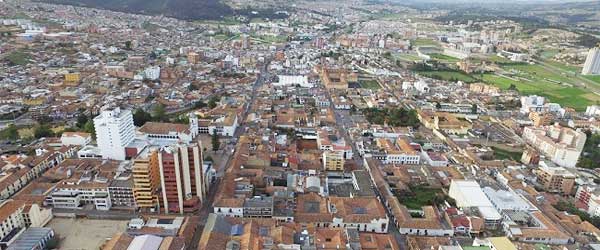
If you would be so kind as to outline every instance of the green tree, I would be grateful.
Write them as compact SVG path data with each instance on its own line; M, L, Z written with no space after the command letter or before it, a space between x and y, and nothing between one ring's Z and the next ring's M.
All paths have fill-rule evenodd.
M471 111L472 114L477 114L478 112L478 108L477 104L472 104Z
M436 109L441 109L442 107L443 106L439 103L441 102L436 102Z
M89 120L89 121L85 123L82 130L87 133L90 133L95 140L96 133L95 132L95 128L94 124L92 120Z
M133 115L134 125L140 127L144 125L147 122L152 120L152 115L149 113L140 108L139 108L137 109L136 109Z
M220 141L218 133L215 131L214 130L211 139L212 146L212 150L215 151L219 150L220 146Z
M125 42L125 47L127 50L131 50L132 48L132 42L128 40L128 41Z
M167 117L166 116L166 112L165 107L164 105L159 103L159 104L155 106L153 112L152 116L153 120L160 121L165 121Z
M217 105L218 100L219 102L218 97L214 96L212 97L211 98L208 103L208 107L211 109L215 108Z
M49 126L44 124L45 125L39 125L35 127L34 132L34 137L37 139L44 137L50 137L54 136L54 133Z
M85 113L81 113L77 118L76 127L81 128L83 128L86 123L87 123L89 119L87 115Z
M19 139L18 129L17 128L14 124L11 124L6 128L0 132L0 136L3 140L4 139L11 141L15 141Z
M174 118L172 122L174 123L185 124L189 124L189 117L186 115L181 115L177 116L175 119Z

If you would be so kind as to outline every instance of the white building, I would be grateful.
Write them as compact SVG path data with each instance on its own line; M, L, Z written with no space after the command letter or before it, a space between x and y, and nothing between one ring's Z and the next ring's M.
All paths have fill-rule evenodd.
M529 96L525 96L521 97L521 107L520 111L524 114L528 114L530 112L538 112L543 110L544 106L545 98L541 96L533 95Z
M585 115L590 116L600 116L600 106L598 105L591 105L593 106L588 106L586 109Z
M298 85L305 88L310 88L314 87L314 83L309 83L307 76L285 75L278 75L278 77L279 81L272 84L275 86L294 86Z
M98 146L102 154L103 158L108 159L121 160L125 160L125 147L134 140L135 135L135 131L132 114L130 110L122 110L119 108L114 108L116 109L102 111L98 116L94 118L94 123L97 141Z
M600 74L600 49L599 47L595 47L589 50L585 63L581 73L584 75L596 75Z
M146 79L152 80L156 80L160 78L160 73L161 69L160 66L153 66L146 68L144 71L144 75Z
M0 204L0 245L3 249L9 244L16 239L15 234L11 237L6 237L13 233L13 230L20 230L16 232L21 232L25 230L26 226L25 221L22 215L23 211L25 208L25 204L21 201L8 200Z
M498 211L494 207L492 203L485 194L477 182L473 180L452 180L449 191L449 196L455 199L457 207L462 209L477 208L484 220L486 229L494 229L500 224L502 217Z
M556 164L563 167L575 167L582 151L587 137L585 133L557 125L552 126L536 127L525 127L522 136L524 140L538 150L551 161Z
M92 140L91 134L87 133L77 132L64 132L61 136L61 144L67 146L73 145L82 146L88 145Z

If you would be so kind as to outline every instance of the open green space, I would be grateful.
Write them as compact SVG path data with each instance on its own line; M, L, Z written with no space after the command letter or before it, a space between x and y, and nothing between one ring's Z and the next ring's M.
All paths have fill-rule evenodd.
M521 159L522 153L523 152L515 152L509 151L499 148L495 147L491 147L494 151L494 155L496 159L501 160L509 160L518 161Z
M361 88L368 89L376 90L381 88L381 87L377 80L373 79L368 79L364 80L359 80L359 84Z
M503 89L508 89L513 87L523 95L540 95L549 98L551 102L555 102L567 107L571 107L579 111L585 110L586 106L594 104L600 100L600 96L594 94L587 90L579 88L571 76L564 72L549 70L541 65L533 64L508 64L502 66L504 72L498 75L490 74L485 74L481 75L480 80L497 86Z
M440 46L439 42L436 41L432 39L426 38L419 38L411 41L412 46L420 47L425 46L439 47Z
M15 65L25 65L30 62L31 57L29 53L21 51L15 51L8 53L5 57L6 60Z
M407 61L422 61L423 59L417 55L416 54L400 53L394 53L392 54L395 59L397 59Z
M468 83L474 82L478 81L472 76L463 72L457 71L418 71L417 73L423 76L436 79L448 81L462 81Z
M588 75L584 76L584 77L597 83L600 84L600 75Z
M433 53L428 55L433 59L443 62L450 63L455 63L459 61L461 59L450 56L438 53Z
M282 43L286 42L288 38L287 36L279 35L275 36L267 35L264 35L260 36L252 36L252 38L260 42L267 43Z
M443 193L441 189L424 186L412 186L410 192L402 191L398 191L394 192L400 203L404 205L409 209L414 210L420 210L423 206L427 206L436 204L437 197L443 197Z

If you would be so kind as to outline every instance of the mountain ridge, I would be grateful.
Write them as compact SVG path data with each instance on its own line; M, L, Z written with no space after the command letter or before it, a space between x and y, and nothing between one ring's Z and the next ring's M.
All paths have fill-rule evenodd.
M231 7L219 0L39 0L40 2L95 8L132 13L154 15L163 15L180 19L190 20L203 19L219 19L225 16L232 15L234 12Z

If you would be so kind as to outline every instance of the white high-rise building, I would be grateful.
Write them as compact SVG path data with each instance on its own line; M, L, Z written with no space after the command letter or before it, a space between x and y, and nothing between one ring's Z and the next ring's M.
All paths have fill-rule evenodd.
M133 122L133 117L130 110L121 110L119 107L112 110L103 110L98 116L94 118L94 123L98 147L100 150L103 158L108 159L121 160L125 160L125 147L133 141L135 136L135 128Z
M582 70L582 74L585 75L596 75L600 74L600 47L595 47L589 50L583 69Z

